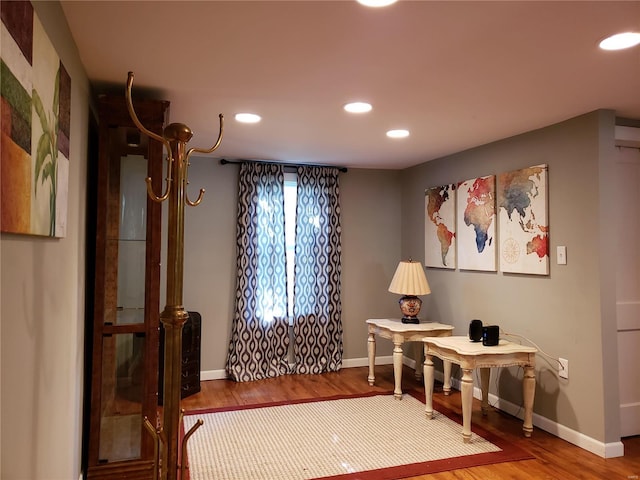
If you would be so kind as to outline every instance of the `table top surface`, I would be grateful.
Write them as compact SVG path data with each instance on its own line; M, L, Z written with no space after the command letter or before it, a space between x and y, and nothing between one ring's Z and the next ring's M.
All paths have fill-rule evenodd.
M504 340L500 340L498 345L494 346L485 346L480 342L472 342L468 336L451 336L447 337L434 337L424 338L422 341L430 345L434 345L441 348L452 350L461 355L485 355L500 354L523 353L536 353L538 350L534 347L515 343Z
M400 319L368 319L365 323L376 326L380 328L384 328L394 332L430 331L437 330L446 330L451 331L455 328L453 326L436 322L423 322L416 324L402 323Z

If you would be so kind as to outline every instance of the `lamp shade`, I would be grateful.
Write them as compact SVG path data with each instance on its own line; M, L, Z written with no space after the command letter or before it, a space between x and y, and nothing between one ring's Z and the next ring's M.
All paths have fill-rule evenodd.
M430 294L431 292L423 267L421 263L409 260L400 262L393 277L388 290L393 293L404 295L423 295Z

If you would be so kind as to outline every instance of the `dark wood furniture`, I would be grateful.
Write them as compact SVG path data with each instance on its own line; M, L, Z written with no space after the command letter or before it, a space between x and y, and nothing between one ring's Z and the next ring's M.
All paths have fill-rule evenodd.
M93 319L87 330L92 337L89 368L91 372L88 426L85 430L86 462L86 479L153 479L154 440L142 424L146 416L153 425L157 423L158 385L159 303L162 205L149 200L144 178L150 175L155 191L163 190L162 173L163 145L139 133L129 116L124 97L103 96L99 100L99 150L95 184L89 183L88 188L97 190L94 206L88 205L88 215L95 214L95 283L92 290ZM161 134L168 114L168 101L134 101L137 116L151 131Z
M183 326L182 337L181 398L183 399L201 391L200 379L201 351L201 316L199 312L189 311L189 317ZM159 379L158 399L160 404L162 404L163 395L164 359L164 327L161 322L160 329L160 348Z

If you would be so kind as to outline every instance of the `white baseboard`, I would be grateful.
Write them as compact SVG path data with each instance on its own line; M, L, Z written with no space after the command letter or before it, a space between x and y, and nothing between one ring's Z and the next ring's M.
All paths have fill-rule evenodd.
M226 379L227 377L226 372L223 368L222 370L215 370L201 371L200 376L200 381L215 380Z
M609 443L603 443L540 415L534 413L533 418L533 422L534 426L599 456L603 458L612 458L624 456L624 446L621 441ZM524 408L500 398L493 394L489 394L489 403L494 407L518 418L523 420ZM403 363L411 368L415 368L415 360L405 357L403 357ZM452 388L459 390L461 389L461 383L459 379L451 378ZM480 387L474 387L473 397L478 399L482 399L482 393ZM435 375L436 380L443 382L443 373L436 370Z
M534 426L554 435L603 458L611 458L624 456L624 446L621 441L610 443L603 443L540 415L534 413L533 418L533 422ZM519 406L498 397L489 393L489 403L496 408L523 420L523 408ZM474 387L474 397L481 400L481 388Z
M359 367L363 367L368 366L368 358L358 358L356 359L344 359L342 363L343 368ZM375 365L384 365L393 364L393 360L392 356L385 356L381 357L375 357Z
M621 441L609 443L603 443L542 416L534 413L533 418L534 426L599 456L603 458L611 458L624 456L624 446ZM494 407L518 418L523 420L523 408L489 393L489 403ZM225 370L212 370L208 371L201 371L201 381L223 379L227 378ZM368 358L343 359L343 368L359 367L368 366ZM376 357L375 365L386 365L394 363L391 355L383 357ZM403 364L415 369L415 360L403 356ZM460 380L452 378L452 388L460 390ZM481 400L481 389L474 386L474 397ZM436 370L435 375L436 380L443 382L443 373Z
M202 370L200 376L201 381L212 380L226 379L227 377L225 370ZM342 367L345 368L359 367L368 366L368 358L358 358L356 359L344 359L342 363ZM382 357L376 357L375 365L383 365L392 364L393 362L392 356L386 356Z

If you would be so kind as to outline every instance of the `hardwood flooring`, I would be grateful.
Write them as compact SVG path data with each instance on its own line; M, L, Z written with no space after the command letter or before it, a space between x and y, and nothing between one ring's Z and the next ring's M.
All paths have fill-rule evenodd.
M532 454L536 459L462 469L410 478L414 480L502 480L506 479L523 480L592 480L633 480L640 479L640 436L624 439L625 457L604 459L535 427L532 437L528 439L523 437L521 420L493 408L486 417L482 416L479 401L474 398L472 422L505 438ZM203 381L201 392L182 400L182 408L188 411L209 408L255 404L278 401L284 401L377 391L388 392L393 391L393 370L391 365L376 366L376 386L369 386L367 381L368 367L344 368L339 372L320 375L288 375L262 381L239 383L227 380ZM436 385L434 395L449 408L461 414L460 392L453 391L451 396L446 397L442 394L441 385ZM406 367L403 373L403 391L414 389L423 390L423 385L415 379L414 372Z

